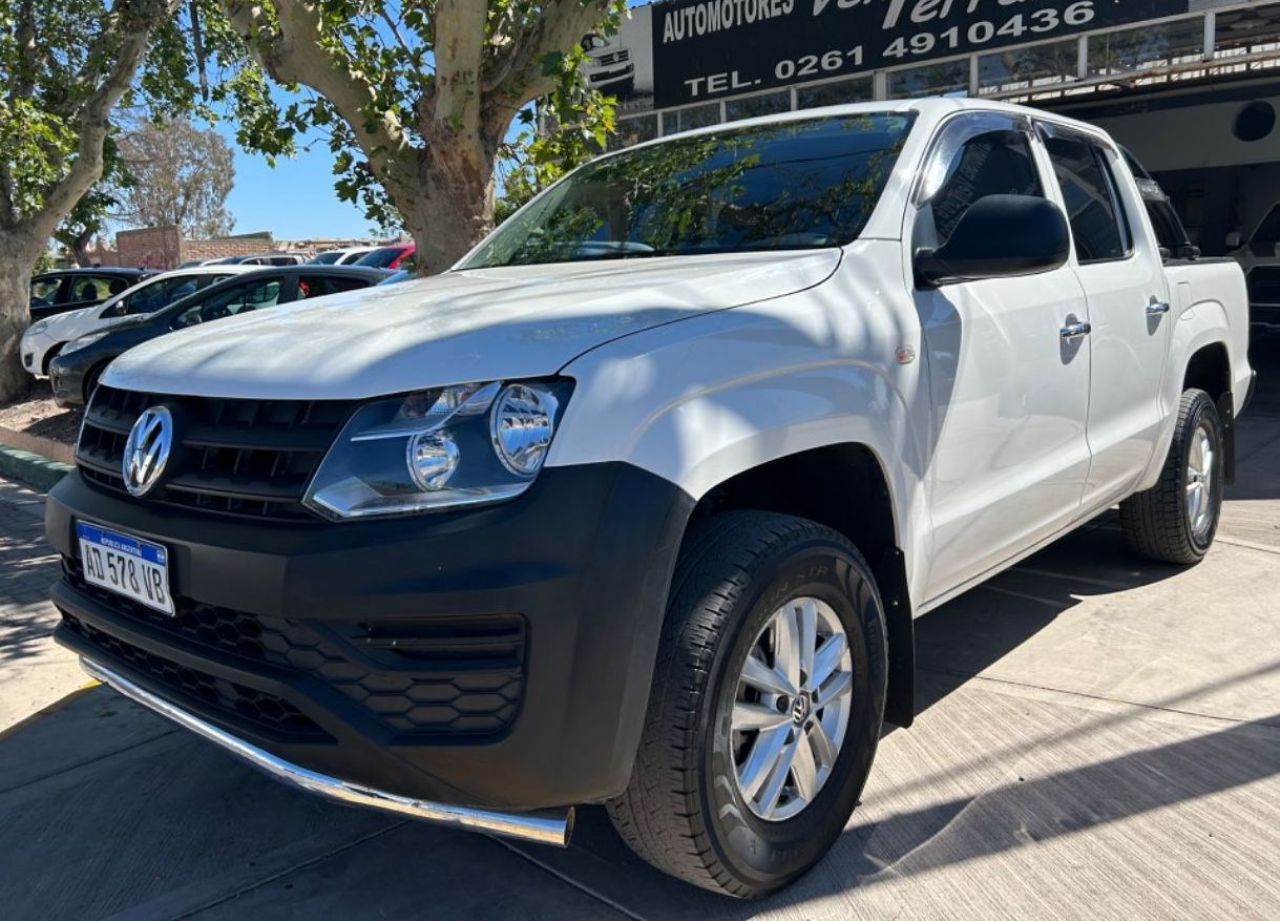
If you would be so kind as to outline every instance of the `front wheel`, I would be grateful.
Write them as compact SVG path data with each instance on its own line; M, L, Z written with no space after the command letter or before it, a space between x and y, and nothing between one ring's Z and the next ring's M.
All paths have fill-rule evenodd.
M633 850L657 868L698 886L744 898L760 897L785 886L816 864L841 834L867 778L880 734L886 694L886 636L883 608L871 572L856 548L838 533L810 521L771 513L733 511L709 520L690 535L677 566L643 734L629 787L608 809L616 829Z
M1173 440L1159 482L1151 489L1133 496L1121 503L1121 523L1129 546L1135 553L1152 560L1184 565L1197 563L1205 556L1215 537L1221 510L1223 487L1224 430L1214 402L1204 390L1190 389L1182 396Z

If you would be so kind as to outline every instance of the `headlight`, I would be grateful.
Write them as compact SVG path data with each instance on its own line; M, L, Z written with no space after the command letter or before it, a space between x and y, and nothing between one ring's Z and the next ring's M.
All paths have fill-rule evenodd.
M43 319L31 324L25 332L33 334L39 334L43 333L50 323L47 319Z
M60 354L67 354L87 347L95 343L107 335L109 331L100 331L81 336L68 342L62 349Z
M352 416L315 474L303 500L308 507L330 518L347 519L406 514L495 502L516 497L530 486L545 461L560 411L572 385L564 381L502 384L495 382L460 385L367 404Z

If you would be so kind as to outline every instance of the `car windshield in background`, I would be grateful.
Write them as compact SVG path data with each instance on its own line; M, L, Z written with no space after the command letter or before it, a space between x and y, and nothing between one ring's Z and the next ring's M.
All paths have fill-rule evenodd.
M671 139L604 158L579 169L509 220L460 267L466 269L586 260L821 248L843 245L856 238L867 221L893 169L913 121L911 114L884 112L785 122Z

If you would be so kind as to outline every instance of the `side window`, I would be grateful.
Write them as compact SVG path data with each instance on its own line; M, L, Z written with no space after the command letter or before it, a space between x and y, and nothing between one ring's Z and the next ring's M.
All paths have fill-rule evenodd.
M181 328L273 306L278 302L282 286L282 280L276 278L237 285L216 294L179 314L173 324L174 328Z
M339 277L320 275L306 275L299 279L296 299L314 298L368 287L368 282L362 278L354 277Z
M76 276L71 279L71 289L68 303L90 303L104 300L116 292L111 291L111 279L94 276Z
M1042 132L1064 199L1079 262L1085 264L1125 259L1132 251L1132 238L1111 166L1103 149L1086 138L1046 127Z
M30 300L31 306L46 306L54 304L63 280L60 276L40 279L33 279L30 285Z
M1019 195L1044 197L1044 191L1035 162L1028 133L1012 118L1001 115L982 115L961 118L945 128L934 149L921 193L922 202L915 242L917 246L940 246L948 240L960 219L977 200L992 195Z

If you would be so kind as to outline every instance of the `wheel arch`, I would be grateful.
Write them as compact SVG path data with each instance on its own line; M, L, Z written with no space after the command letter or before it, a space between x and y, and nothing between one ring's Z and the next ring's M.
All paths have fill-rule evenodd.
M877 454L864 443L843 443L819 447L780 457L734 475L708 490L696 503L688 523L688 530L707 517L730 510L757 510L793 515L829 526L851 540L872 567L885 609L889 655L889 679L885 719L906 728L913 721L915 702L915 650L913 614L905 556L897 537L899 530L890 481ZM831 483L839 483L838 501L832 501Z
M1224 480L1228 485L1234 483L1236 469L1235 430L1235 403L1230 355L1226 342L1222 340L1210 340L1199 346L1188 358L1184 372L1181 391L1200 389L1207 393L1215 404L1223 426L1224 436L1223 468Z
M58 342L45 351L41 364L42 364L41 373L48 377L50 364L61 352L67 343L65 341Z

